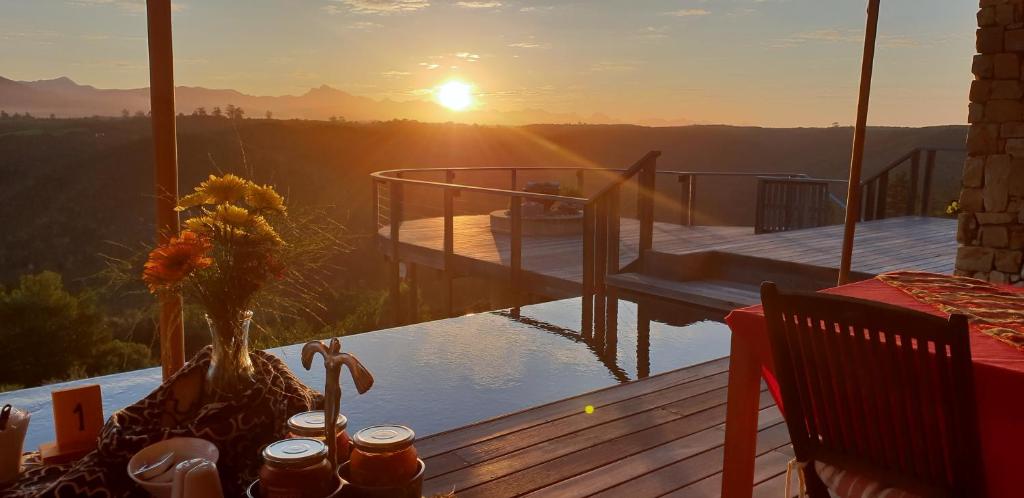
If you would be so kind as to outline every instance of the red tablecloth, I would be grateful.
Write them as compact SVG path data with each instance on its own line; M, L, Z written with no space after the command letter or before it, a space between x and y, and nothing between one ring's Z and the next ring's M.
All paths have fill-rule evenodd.
M996 497L1024 496L1024 484L1020 481L1024 460L1024 352L981 333L971 332L971 343L980 434L985 472L989 496ZM759 305L732 311L726 319L733 333L733 346L742 343L760 359L761 372L777 402L781 400L774 376L769 343L762 309ZM878 280L872 279L821 292L877 301L942 316L945 315L931 305L919 302L909 295ZM1007 290L1024 293L1024 289L1007 287Z

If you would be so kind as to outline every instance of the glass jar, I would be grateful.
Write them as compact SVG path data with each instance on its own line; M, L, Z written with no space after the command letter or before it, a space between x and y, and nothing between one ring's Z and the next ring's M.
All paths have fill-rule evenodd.
M397 486L405 484L415 478L419 470L418 457L413 444L416 435L410 428L398 425L378 425L359 430L352 438L353 449L349 460L349 475L353 484L367 486Z
M325 413L322 409L295 414L287 422L290 438L309 438L318 439L325 442ZM348 460L351 447L351 441L346 431L347 425L347 418L339 413L336 424L336 440L339 465Z
M308 438L289 438L271 444L265 447L262 453L264 462L259 471L261 498L325 498L334 491L335 484L334 471L327 459L327 447L321 440Z

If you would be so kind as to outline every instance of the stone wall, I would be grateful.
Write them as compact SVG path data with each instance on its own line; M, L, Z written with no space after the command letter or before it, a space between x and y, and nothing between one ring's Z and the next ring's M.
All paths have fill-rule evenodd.
M1021 66L1024 61L1024 0L982 0L978 14L977 50L972 69L975 78L971 85L969 111L968 157L964 166L957 238L960 245L957 256L956 273L999 283L1012 283L1023 287L1022 264L1024 257L1024 73Z

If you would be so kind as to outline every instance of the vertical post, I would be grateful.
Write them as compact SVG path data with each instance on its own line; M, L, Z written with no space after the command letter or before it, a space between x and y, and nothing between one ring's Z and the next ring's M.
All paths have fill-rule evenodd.
M879 182L876 180L868 181L865 202L865 210L864 219L868 221L874 220L876 215L875 213L876 207L876 186Z
M374 177L371 182L371 200L373 204L372 224L370 225L374 228L375 237L380 227L379 193L378 182Z
M638 208L640 229L639 238L639 258L643 262L645 253L653 247L654 198L655 176L655 170L656 164L653 158L643 168L639 175Z
M513 196L510 200L511 204L510 209L510 268L511 286L513 297L513 307L519 308L521 301L520 297L522 288L521 276L522 260L522 198L518 196Z
M859 91L857 115L854 131L854 137L851 155L847 201L847 209L844 224L844 233L838 282L840 286L848 282L851 266L856 223L860 206L860 182L871 85L880 0L868 0L867 16Z
M695 201L697 184L697 175L690 175L688 183L689 189L687 200L687 226L694 226L696 223Z
M178 176L177 163L171 4L170 0L147 0L147 20L150 81L151 118L154 147L156 214L156 237L159 244L166 243L170 238L178 235L180 229L178 213L174 210L178 199ZM184 339L181 294L161 295L161 309L159 326L161 363L163 378L166 379L184 365Z
M402 203L403 185L396 181L389 182L390 198L389 216L391 245L391 254L390 269L391 276L389 296L392 304L393 326L401 325L402 321L401 291L400 254L399 255L400 229L402 217Z
M766 179L762 178L757 178L757 185L755 207L755 227L754 225L755 234L759 234L765 232L765 209L766 211L765 199Z
M877 186L877 191L875 192L876 200L876 206L873 215L873 219L885 219L887 215L888 187L889 179L889 173L884 171L878 178L875 183Z
M577 169L576 174L577 188L581 196L585 197L584 192L584 169Z
M914 216L917 206L917 194L918 190L921 149L914 149L911 161L911 168L908 189L907 205L905 209L905 214L908 216Z
M594 289L596 294L595 298L594 309L596 336L602 343L605 326L605 278L607 270L608 238L608 212L607 197L596 200L595 226L594 277Z
M680 215L679 224L682 226L690 226L690 213L688 199L690 191L689 192L690 175L681 175L677 178L680 185Z
M594 235L595 210L593 203L587 203L584 207L583 223L582 272L582 331L585 336L590 336L593 328L594 262Z
M606 272L616 274L620 272L620 245L621 241L620 228L620 198L621 186L616 186L608 192L608 235L607 264Z
M934 168L935 166L936 150L932 149L927 151L925 168L922 188L921 207L921 216L929 216L931 191Z
M443 236L444 264L444 279L445 313L447 317L454 316L453 280L454 276L454 199L455 191L450 188L446 187L444 191L444 232ZM447 179L447 183L451 183L454 178L454 172L448 171L446 175Z
M510 171L510 190L514 191L518 190L517 173L517 169L513 167Z

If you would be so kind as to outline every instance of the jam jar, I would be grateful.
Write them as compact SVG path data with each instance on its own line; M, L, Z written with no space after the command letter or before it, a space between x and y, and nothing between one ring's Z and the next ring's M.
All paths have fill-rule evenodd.
M405 484L415 478L419 470L417 453L413 445L415 434L410 428L398 425L378 425L365 428L355 433L352 439L353 447L349 463L349 475L353 484L367 486L396 486Z
M333 469L327 458L327 447L322 441L310 438L290 438L275 442L265 447L262 453L264 462L259 471L261 498L325 498L335 490L336 483Z
M325 437L325 412L321 410L317 410L299 413L290 417L287 424L291 438L313 438L323 441ZM346 431L347 425L347 418L339 413L336 424L336 438L339 464L348 460L351 446L350 439Z

